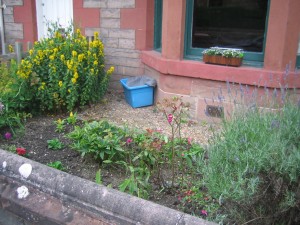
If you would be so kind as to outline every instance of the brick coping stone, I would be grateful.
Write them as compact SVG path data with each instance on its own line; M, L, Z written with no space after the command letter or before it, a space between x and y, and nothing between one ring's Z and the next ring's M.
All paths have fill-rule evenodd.
M31 160L0 149L0 208L17 216L30 223L47 225L62 224L77 224L104 225L109 224L124 225L141 224L154 225L213 225L214 223L159 205L104 186L69 174L49 167ZM27 172L28 177L21 175L20 168L23 164L30 164L32 168L31 172ZM23 186L27 187L29 194L25 197L19 196L17 190Z

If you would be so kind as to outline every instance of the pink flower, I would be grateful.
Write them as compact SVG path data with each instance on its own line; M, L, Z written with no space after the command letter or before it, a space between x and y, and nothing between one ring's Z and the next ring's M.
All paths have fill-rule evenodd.
M180 155L183 157L186 155L183 153Z
M187 139L188 144L191 145L192 143L192 139L193 138L189 137Z
M206 210L201 210L201 214L205 216L209 215L208 214Z
M24 148L16 148L16 150L17 154L22 156L26 154L26 149Z
M4 135L4 137L7 141L8 140L12 138L12 134L10 132L6 132Z
M173 115L171 114L170 113L167 117L168 122L171 124L173 120Z
M129 137L126 141L126 144L128 144L132 143L133 140L130 138Z

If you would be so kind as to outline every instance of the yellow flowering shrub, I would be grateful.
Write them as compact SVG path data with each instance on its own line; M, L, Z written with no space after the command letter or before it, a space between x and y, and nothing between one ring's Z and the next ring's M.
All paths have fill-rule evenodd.
M115 68L111 67L108 71L105 71L103 44L99 38L99 34L95 32L93 41L89 43L86 38L81 33L79 29L72 33L72 26L63 31L57 27L53 26L51 37L35 43L33 49L29 51L29 56L22 61L17 72L18 77L24 81L33 93L33 97L32 101L36 103L41 111L71 111L76 107L84 105L88 103L94 103L101 99L106 90L110 76L113 72Z

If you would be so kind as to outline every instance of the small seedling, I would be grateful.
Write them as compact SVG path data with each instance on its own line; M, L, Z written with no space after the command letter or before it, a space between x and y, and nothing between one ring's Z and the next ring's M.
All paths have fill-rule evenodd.
M55 131L60 133L64 131L65 125L65 120L59 119L56 121L55 122L56 126L56 130Z
M62 171L64 170L62 163L59 161L54 161L56 162L51 162L46 165L48 166Z
M49 140L47 140L48 146L49 149L58 150L62 149L64 146L62 142L60 142L60 140L56 138L55 139Z

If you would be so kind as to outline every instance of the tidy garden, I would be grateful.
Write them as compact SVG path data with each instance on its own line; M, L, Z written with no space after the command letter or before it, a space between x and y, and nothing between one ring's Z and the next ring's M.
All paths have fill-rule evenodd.
M55 25L49 29L50 37L34 44L27 57L18 65L13 61L1 65L0 82L0 148L45 164L49 166L96 182L121 191L171 207L202 218L222 224L300 224L300 100L295 98L291 89L284 87L280 90L269 90L265 87L265 95L258 98L255 90L250 91L248 86L241 86L233 91L232 84L228 84L227 90L220 90L215 100L222 108L224 91L229 98L233 106L230 116L222 119L219 131L215 132L207 146L183 135L183 127L191 122L188 114L190 106L178 97L166 99L156 104L155 111L166 121L168 133L155 128L135 129L129 125L119 126L109 120L85 120L79 115L92 105L98 104L104 107L103 98L107 92L109 80L114 68L107 68L104 59L104 47L96 32L92 41L88 42L78 29L73 31L71 27L63 32ZM257 103L266 100L275 110L260 108ZM105 101L110 101L108 96Z

